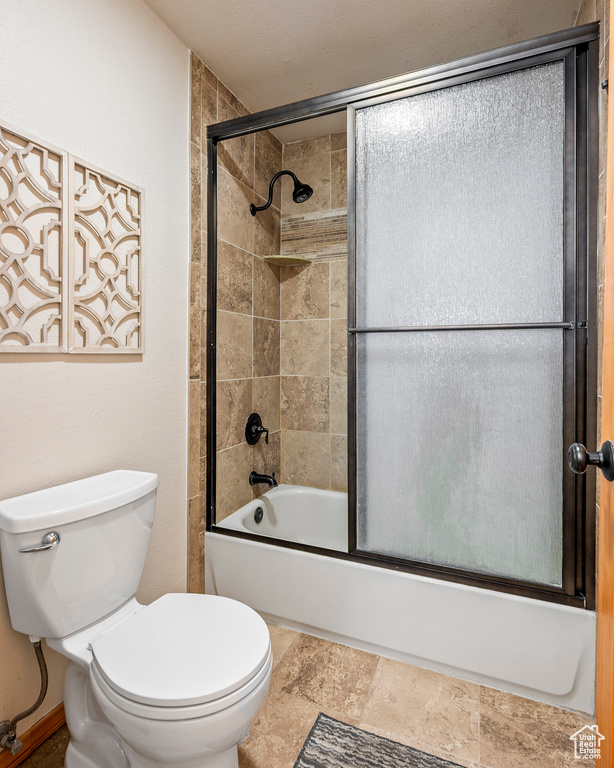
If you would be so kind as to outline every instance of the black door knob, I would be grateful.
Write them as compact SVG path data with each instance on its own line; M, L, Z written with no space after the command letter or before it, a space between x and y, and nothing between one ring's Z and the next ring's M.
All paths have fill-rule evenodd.
M573 472L580 474L584 473L589 465L593 465L600 468L605 479L609 481L614 480L614 447L611 441L605 441L598 452L594 453L590 453L586 450L585 446L579 443L575 443L570 446L568 450L568 463Z

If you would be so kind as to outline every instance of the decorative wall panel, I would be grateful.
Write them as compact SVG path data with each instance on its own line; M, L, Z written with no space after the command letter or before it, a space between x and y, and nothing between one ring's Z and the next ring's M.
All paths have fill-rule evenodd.
M0 126L0 352L138 353L143 351L141 234L142 228L142 190L60 150L12 128Z
M70 350L74 352L139 352L142 346L141 305L141 191L79 161L73 161L71 165L71 180L73 184L71 195L71 291Z
M347 214L345 209L340 209L320 211L283 217L281 221L281 253L285 255L298 255L307 256L314 260L325 260L347 257Z
M57 352L65 350L65 319L63 293L65 274L65 203L63 196L66 157L62 152L0 126L0 352Z

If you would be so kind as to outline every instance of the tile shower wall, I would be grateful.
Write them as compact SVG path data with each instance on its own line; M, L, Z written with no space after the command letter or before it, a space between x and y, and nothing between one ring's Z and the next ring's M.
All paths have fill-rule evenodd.
M249 211L250 202L261 206L268 196L268 184L274 173L281 169L282 146L270 133L263 132L218 144L218 260L217 507L219 521L265 488L252 489L247 481L250 471L280 472L280 269L264 261L261 256L280 252L280 191L270 208L253 218ZM189 393L190 412L188 530L188 583L190 591L204 592L204 550L206 450L206 128L208 124L248 114L248 110L193 53L191 59L191 266ZM258 411L271 433L268 446L262 439L256 447L247 446L244 436L244 422L253 410Z
M341 133L283 145L283 168L290 170L315 189L312 198L298 207L292 200L292 180L284 178L281 205L281 250L283 254L299 254L313 259L311 264L299 267L283 267L281 274L281 456L283 482L327 489L347 491L347 235L346 188L346 134Z

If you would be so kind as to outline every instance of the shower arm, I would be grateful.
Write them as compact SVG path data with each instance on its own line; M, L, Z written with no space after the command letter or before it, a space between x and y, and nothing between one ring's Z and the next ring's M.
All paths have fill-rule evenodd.
M255 216L256 212L263 211L269 208L272 203L274 185L278 178L284 175L289 175L294 181L295 185L299 183L296 175L292 171L286 170L282 170L274 175L269 184L269 195L268 200L264 206L256 207L253 203L249 205L252 216Z

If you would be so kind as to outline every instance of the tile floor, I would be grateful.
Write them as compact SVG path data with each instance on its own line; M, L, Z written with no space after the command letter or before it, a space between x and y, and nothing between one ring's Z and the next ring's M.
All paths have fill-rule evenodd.
M580 765L587 768L595 764L591 761L576 761L569 736L588 722L584 717L479 685L414 667L277 626L270 626L274 663L270 693L253 725L249 739L239 750L239 768L292 768L319 712L372 732L445 758L467 768L568 768ZM65 727L22 764L23 768L61 768L68 739Z

